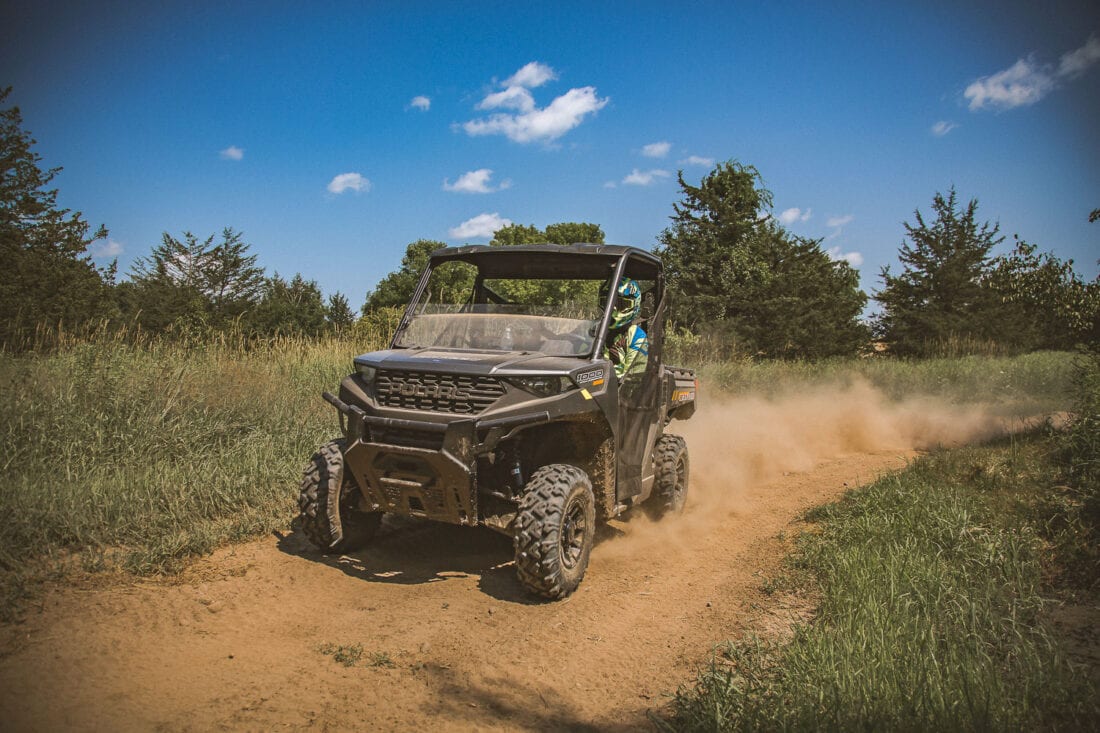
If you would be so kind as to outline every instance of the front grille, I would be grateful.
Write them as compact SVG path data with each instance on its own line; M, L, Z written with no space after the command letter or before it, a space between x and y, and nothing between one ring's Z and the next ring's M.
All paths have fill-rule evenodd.
M417 448L424 448L437 451L442 448L444 436L443 432L397 429L387 429L371 427L371 441L378 443Z
M506 392L500 380L488 376L443 374L422 372L388 371L377 372L375 384L376 398L381 405L388 407L471 415L481 413Z

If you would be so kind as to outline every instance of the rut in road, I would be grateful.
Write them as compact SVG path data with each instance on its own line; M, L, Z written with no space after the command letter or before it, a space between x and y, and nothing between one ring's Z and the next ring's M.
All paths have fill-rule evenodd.
M25 623L1 629L0 714L13 730L255 730L281 727L321 729L638 729L705 660L713 645L746 629L779 631L810 611L802 600L765 597L760 585L776 568L785 546L777 537L806 509L905 464L916 449L986 437L1007 427L991 410L952 407L929 400L891 403L865 384L769 400L738 396L710 402L688 423L673 423L688 438L693 464L688 509L680 518L653 525L636 512L604 529L579 592L564 602L543 603L526 596L515 580L510 539L490 532L406 520L387 522L374 545L353 555L325 559L296 532L229 548L196 563L179 579L55 588ZM359 664L345 668L320 650L325 645L363 648Z

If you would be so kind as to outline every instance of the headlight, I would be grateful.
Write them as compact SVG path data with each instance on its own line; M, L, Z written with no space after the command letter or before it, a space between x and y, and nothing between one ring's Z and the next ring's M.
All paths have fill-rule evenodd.
M377 373L377 369L376 367L359 364L356 364L356 371L364 382L369 385L373 385Z
M559 394L573 387L573 383L567 377L559 376L539 376L534 377L511 378L507 380L517 387L540 397L547 397Z

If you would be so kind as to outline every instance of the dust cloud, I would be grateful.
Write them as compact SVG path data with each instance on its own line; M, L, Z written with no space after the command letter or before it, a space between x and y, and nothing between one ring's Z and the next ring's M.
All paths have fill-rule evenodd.
M951 405L938 398L916 397L895 403L870 384L863 381L837 387L818 387L769 399L751 395L703 399L699 412L690 420L670 427L687 438L691 460L693 500L709 506L722 505L722 498L744 485L766 481L786 473L808 471L823 460L855 453L917 450L968 443L996 436L1010 427L1009 421L985 405Z
M623 528L628 536L599 548L603 556L636 550L634 540L672 539L675 534L717 526L730 513L751 512L759 499L747 499L749 492L789 474L809 471L822 462L858 454L893 452L901 454L943 446L955 446L987 439L1019 429L1036 419L1013 414L1000 405L953 404L937 397L911 397L897 402L865 381L858 380L843 384L810 387L772 397L753 395L701 395L699 411L687 422L673 422L668 429L686 437L691 462L688 501L685 515L671 522L650 523L640 511L631 512Z

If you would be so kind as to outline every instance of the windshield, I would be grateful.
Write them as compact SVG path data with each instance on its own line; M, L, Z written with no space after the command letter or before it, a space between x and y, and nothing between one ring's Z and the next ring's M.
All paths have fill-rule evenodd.
M587 279L480 278L472 264L451 262L433 270L429 283L406 328L397 334L394 345L399 348L435 348L474 351L520 351L558 356L584 356L591 353L604 308L603 280Z

